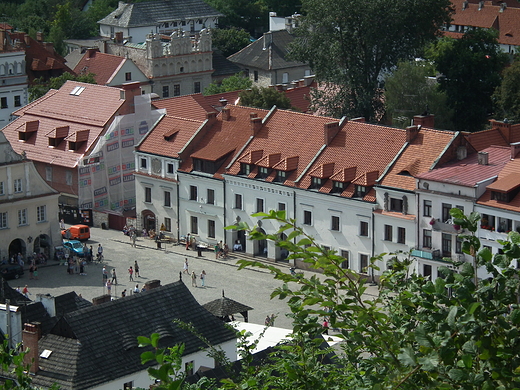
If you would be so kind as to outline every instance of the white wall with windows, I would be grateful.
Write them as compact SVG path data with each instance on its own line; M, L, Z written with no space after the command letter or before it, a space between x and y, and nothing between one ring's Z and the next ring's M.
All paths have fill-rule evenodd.
M2 128L15 118L12 113L24 106L28 103L28 79L25 68L25 51L21 50L14 51L12 50L6 50L0 53L0 128Z

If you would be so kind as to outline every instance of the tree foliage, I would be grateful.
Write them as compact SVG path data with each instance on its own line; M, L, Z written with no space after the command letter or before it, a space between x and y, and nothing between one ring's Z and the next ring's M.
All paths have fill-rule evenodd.
M362 116L373 121L381 111L381 92L379 88L381 72L391 69L399 60L412 58L418 54L423 46L438 35L439 27L450 20L450 0L404 0L400 1L386 0L332 0L328 1L314 0L303 0L303 14L301 26L296 32L298 36L293 43L291 51L292 58L309 63L316 76L316 80L327 85L326 90L314 94L315 105L334 117L348 116L353 117Z
M496 88L500 85L501 79L500 74L507 62L507 55L501 51L497 40L498 34L496 30L473 29L466 32L460 40L446 37L438 41L428 49L428 57L434 61L437 69L443 76L440 80L441 89L447 93L448 103L454 110L453 122L455 130L470 131L477 131L482 129L488 118L493 111L492 96Z
M263 0L206 0L206 2L220 12L225 15L223 18L219 18L219 26L226 28L230 28L234 27L248 31L250 35L257 37L262 34L267 23L269 10L267 9Z
M503 79L500 86L496 90L494 95L497 105L497 116L500 115L499 119L507 118L511 122L517 123L520 122L520 59L517 58L511 65L511 66L505 69L503 73Z
M238 91L251 88L252 84L251 80L243 75L243 73L240 73L223 79L220 85L216 83L211 83L204 91L204 95L212 95L221 93L225 92Z
M404 61L398 63L397 67L385 81L385 96L386 114L392 118L392 125L404 128L404 127L409 126L414 115L420 115L426 111L427 112L435 115L435 127L447 129L452 129L452 124L451 119L453 114L451 109L448 107L446 93L439 90L437 81L435 77L436 73L434 66L430 63L426 61Z
M96 84L94 78L94 74L90 73L85 75L81 75L75 76L67 72L57 77L51 78L47 83L41 78L35 80L33 85L29 89L29 100L33 101L41 97L47 93L51 89L59 89L66 81L70 80L92 84Z
M233 27L229 29L216 29L212 30L212 43L213 49L219 50L226 57L237 52L251 43L249 33L243 29Z
M276 89L267 87L258 87L254 86L252 89L246 90L239 93L240 101L240 105L266 109L271 109L275 104L278 108L285 109L291 109L291 104L290 99L281 91L277 91Z

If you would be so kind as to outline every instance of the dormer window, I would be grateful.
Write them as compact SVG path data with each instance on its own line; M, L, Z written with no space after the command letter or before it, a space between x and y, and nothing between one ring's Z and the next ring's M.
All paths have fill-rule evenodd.
M505 192L501 192L493 191L491 193L491 198L494 200L501 202L509 202L510 200L510 198L509 193Z
M264 179L268 177L270 173L270 169L266 167L259 167L257 178Z
M346 186L346 184L345 182L337 181L333 181L333 187L331 191L333 193L341 193L345 190Z
M274 180L276 182L285 182L287 177L287 172L285 171L277 170L276 172L276 176Z
M367 191L367 187L366 186L356 185L356 187L354 197L357 197L362 198L366 195Z
M322 187L323 183L323 179L321 178L316 177L312 177L311 180L311 184L309 188L310 189L318 189Z
M242 175L249 175L251 172L251 164L243 163L242 162L240 166L240 170L239 174Z

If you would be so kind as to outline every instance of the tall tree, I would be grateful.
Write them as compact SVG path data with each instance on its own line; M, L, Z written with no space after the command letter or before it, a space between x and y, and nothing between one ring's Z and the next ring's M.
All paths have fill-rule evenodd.
M90 73L86 75L75 76L67 72L57 77L51 78L46 84L41 77L35 80L34 85L29 88L29 101L33 101L41 97L47 93L51 89L58 89L68 80L72 80L85 83L96 84L94 77L94 74Z
M258 37L264 32L267 25L268 15L268 11L263 0L206 0L207 3L225 15L224 17L219 19L219 26L226 28L234 27L244 29L249 32L251 36Z
M426 111L435 115L435 128L451 129L453 125L451 121L453 113L447 104L447 97L445 92L439 90L439 86L435 77L436 71L434 67L429 61L401 61L395 70L385 79L385 97L386 115L392 119L392 125L404 128L404 127L409 126L414 115L419 115Z
M500 74L507 62L508 58L506 54L501 51L497 40L498 34L497 30L473 29L465 33L461 39L443 38L430 47L427 56L435 62L437 70L444 76L440 78L441 89L447 93L448 103L454 110L453 122L455 130L470 131L477 131L482 129L489 116L493 111L492 95L501 81Z
M516 123L520 122L520 60L518 57L510 67L506 68L503 73L503 79L500 86L496 90L494 97L497 103L497 112L496 116L499 116L499 119L503 119L507 118L510 122Z
M220 93L227 92L243 90L251 88L252 84L251 80L243 75L243 73L240 73L223 79L221 84L211 83L204 91L203 95L212 95Z
M243 29L233 28L227 29L216 29L212 30L212 46L214 50L220 50L225 57L227 57L237 52L251 43L249 33Z
M304 16L291 50L292 57L297 60L308 62L315 73L317 81L329 87L315 94L315 105L335 117L346 115L352 117L361 116L373 121L381 107L381 93L379 86L381 72L392 68L399 60L412 58L417 55L422 47L439 33L439 28L450 20L450 0L370 0L302 0Z
M291 108L291 103L289 98L284 93L273 88L265 87L261 87L259 88L255 86L252 89L240 92L239 96L241 105L260 108L267 109L271 109L275 104L278 108L287 109Z

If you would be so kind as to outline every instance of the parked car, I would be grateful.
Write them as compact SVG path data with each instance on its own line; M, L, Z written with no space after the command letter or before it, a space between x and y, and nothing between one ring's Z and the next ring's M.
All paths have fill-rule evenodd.
M83 245L80 241L76 240L70 240L63 243L63 246L68 249L72 255L83 257L85 256L85 254L83 250Z
M24 271L23 267L18 264L5 264L0 266L0 274L7 280L13 279L17 279L24 274Z
M61 231L62 237L71 240L88 240L90 237L90 230L89 226L80 224L78 225L74 225L67 229L64 229Z

